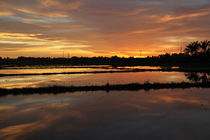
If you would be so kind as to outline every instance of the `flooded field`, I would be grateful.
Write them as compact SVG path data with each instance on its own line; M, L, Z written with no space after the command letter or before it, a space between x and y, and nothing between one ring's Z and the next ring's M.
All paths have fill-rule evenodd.
M101 67L97 67L91 66L93 67L83 67L71 68L67 67L43 68L22 68L20 69L16 68L4 69L0 70L0 74L14 74L39 73L56 73L51 75L31 75L9 76L4 76L0 77L0 83L2 88L16 88L33 87L37 87L60 86L75 86L98 85L103 85L108 83L111 84L126 84L130 83L159 82L187 82L189 81L186 77L184 72L160 72L162 71L152 72L147 71L143 72L133 72L107 73L103 73L71 74L55 74L61 72L82 72L109 71L110 69L113 71L121 71L129 69L130 70L138 68L139 69L161 69L158 67L126 67L112 68L108 66Z
M94 139L130 139L128 138L137 139L141 138L148 139L179 139L183 140L188 139L210 139L208 129L210 126L210 100L209 89L191 89L185 90L179 89L177 90L168 90L148 91L128 92L124 91L118 92L112 92L108 93L104 92L78 92L73 94L69 93L65 93L56 95L42 95L20 96L9 96L0 98L0 112L1 116L0 123L0 139L28 139L33 140L41 138L44 139L83 139L87 138Z
M81 66L44 66L35 66L33 67L7 67L3 69L0 69L0 74L17 74L34 73L54 73L71 72L76 72L89 71L87 72L96 71L106 71L111 70L109 69L115 70L115 69L109 66L87 66L89 67Z
M56 86L54 85L63 86L61 85L68 86L75 86L96 85L103 85L107 83L112 84L123 84L134 83L155 82L175 82L190 81L185 77L184 73L178 72L137 72L135 73L117 73L95 74L83 74L63 75L65 74L57 75L53 75L23 76L22 76L0 77L0 81L1 87L8 88L12 88L33 87L37 87Z
M178 140L185 140L210 139L208 129L210 126L210 88L188 88L186 89L176 88L174 89L144 90L129 91L131 90L111 91L69 92L53 94L45 94L9 95L0 97L0 139L7 140L25 140L50 139L48 140L73 139L82 140L87 138L92 140L121 139L132 139L137 140L141 139L148 140L158 139L165 140L171 139ZM149 83L176 83L187 82L191 83L210 78L207 74L179 72L156 72L147 71L143 72L104 73L74 74L33 75L29 76L5 76L0 77L0 82L1 88L11 89L16 88L22 88L58 86L79 86L104 85L108 83L111 85L119 84L140 83L138 84ZM134 67L116 69L111 67L89 68L81 67L79 68L17 68L0 70L1 74L22 73L29 73L58 72L62 71L69 72L96 71L130 69L137 69ZM137 67L144 69L150 69L150 67ZM158 67L151 67L151 69L158 69Z

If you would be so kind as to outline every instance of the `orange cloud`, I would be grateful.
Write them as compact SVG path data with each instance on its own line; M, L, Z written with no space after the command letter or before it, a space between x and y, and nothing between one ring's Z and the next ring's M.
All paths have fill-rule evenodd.
M167 22L175 20L187 19L200 17L201 16L205 16L210 14L210 12L201 12L199 13L194 13L181 15L177 16L171 15L166 15L158 20L160 23L165 22Z
M16 106L0 106L0 111L4 110L2 111L11 110L12 110L16 108Z
M18 1L1 1L0 4L0 33L0 43L2 56L7 56L30 55L28 54L37 55L50 56L57 57L56 52L67 51L72 51L72 55L85 56L103 55L106 56L116 55L123 56L138 56L138 50L144 50L142 55L157 55L162 52L178 52L180 46L180 42L187 42L193 40L198 40L209 39L209 33L210 29L209 20L210 9L204 0L188 2L187 0L183 0L178 2L168 2L162 0L155 2L150 0L146 1L129 1L121 0L117 1L107 0L98 0L100 1L90 0L69 1L63 0L36 0L26 1L20 0ZM45 54L40 52L45 49Z
M15 14L13 12L9 11L0 11L0 16L13 16Z
M69 13L54 11L56 12L49 11L51 12L42 12L34 9L30 9L26 8L28 9L24 8L14 8L17 10L25 13L37 15L35 16L45 16L53 18L62 18L70 16L67 14Z
M69 9L74 10L79 8L82 4L80 1L70 2L62 2L58 0L40 0L41 4L46 7L56 7L60 9Z

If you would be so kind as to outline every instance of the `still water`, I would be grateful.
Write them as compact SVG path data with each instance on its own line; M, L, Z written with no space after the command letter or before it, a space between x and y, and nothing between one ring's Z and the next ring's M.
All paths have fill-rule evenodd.
M56 86L54 85L60 86L64 85L65 86L76 86L97 85L103 85L107 83L112 84L123 84L134 83L155 82L181 82L185 81L185 82L189 81L186 77L184 73L178 72L132 72L134 73L128 72L130 73L116 73L94 74L74 74L70 75L66 74L54 75L46 75L24 76L18 76L0 77L0 81L1 87L8 88L12 88L33 87L39 87Z
M51 94L16 95L0 96L0 140L6 140L70 140L105 140L109 139L132 140L137 140L141 139L148 140L201 140L210 139L209 129L210 125L210 88L191 88L187 89L172 89L150 90L128 91L114 91L108 92L102 91L86 92L82 92ZM177 72L130 72L128 73L112 73L90 74L70 74L23 76L12 76L0 77L0 82L1 88L45 87L56 85L71 86L69 85L81 86L90 85L119 84L153 82L165 83L178 82L194 82L204 77L209 78L206 73L202 74ZM63 71L87 71L104 70L104 68L67 68ZM16 69L15 73L19 73L36 72L40 71L31 69ZM7 71L5 69L5 73L11 73L11 70ZM41 69L45 72L49 70ZM54 69L53 72L58 70Z
M13 139L18 140L33 140L42 139L46 140L67 139L80 140L89 139L93 140L120 139L132 139L137 140L141 139L148 140L158 139L163 140L187 140L210 139L209 131L210 123L210 89L189 89L185 90L179 89L173 90L156 90L146 91L142 90L133 92L129 91L113 92L86 92L66 93L54 95L44 95L12 96L0 97L0 139L7 140Z
M117 73L95 74L85 74L59 75L49 75L45 76L41 75L35 76L18 76L4 77L0 77L0 81L1 87L8 88L12 88L33 87L44 87L57 85L62 86L62 85L67 86L71 86L71 85L75 86L96 85L103 85L107 83L112 84L121 84L134 83L155 82L175 82L190 81L185 77L184 73L176 72L135 72L133 73Z
M181 72L151 72L145 71L147 72L140 72L118 73L100 73L96 74L92 73L86 74L65 74L43 75L38 75L22 76L24 75L16 76L10 76L0 77L0 84L2 88L16 88L33 87L37 87L60 86L75 86L98 85L103 85L107 83L112 84L123 84L134 83L157 82L186 82L190 81L186 78L185 73ZM93 67L86 68L82 67L78 68L60 67L48 68L35 68L31 67L27 68L16 68L4 69L0 70L0 74L14 74L37 73L46 73L79 72L83 72L106 71L120 71L129 69L130 70L138 68L139 69L161 69L158 67L119 67L119 69L116 69L106 66L95 68L97 67L91 66Z
M70 67L66 66L56 66L52 67L54 66L48 67L50 66L46 67L41 66L39 67L9 67L2 69L0 69L0 74L17 74L34 73L54 73L71 72L79 72L86 71L90 72L91 71L100 71L117 70L109 66L85 66L87 67L83 66L71 66L73 67L69 66ZM154 67L157 68L159 67Z

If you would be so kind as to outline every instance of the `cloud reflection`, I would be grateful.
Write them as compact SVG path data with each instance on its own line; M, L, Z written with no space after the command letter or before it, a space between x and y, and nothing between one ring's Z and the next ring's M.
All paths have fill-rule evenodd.
M182 137L180 131L185 132L186 130L181 123L185 122L188 114L192 114L191 118L187 119L191 124L196 124L197 121L206 123L206 125L210 125L206 120L204 116L208 116L208 112L203 112L202 109L209 110L209 100L208 89L204 89L202 94L206 95L201 97L201 94L197 94L200 89L188 90L167 90L130 92L126 91L118 92L111 92L108 94L104 92L82 93L53 95L25 96L6 97L5 99L0 98L1 104L6 98L8 102L12 100L18 103L13 110L6 111L4 110L0 110L2 115L1 119L5 120L0 126L0 138L8 140L13 139L19 139L24 137L24 139L54 138L55 135L63 139L76 138L81 140L84 136L88 136L94 139L100 138L102 133L103 137L108 137L111 132L112 136L119 138L124 135L123 131L126 130L127 134L134 134L137 136L145 136L149 132L154 135L154 130L161 130L160 135L164 130L164 134L168 132L170 127L174 127L174 131L176 131L177 137ZM154 126L154 123L160 124L161 129ZM9 119L7 115L13 112L13 114ZM200 113L193 118L193 113ZM176 128L174 122L174 118L176 118ZM196 134L201 134L201 131L197 131ZM25 102L29 98L31 102ZM109 134L104 130L110 130ZM16 120L14 121L8 122L8 120ZM195 129L194 125L190 129ZM189 136L186 132L185 136ZM204 130L199 127L198 129ZM93 134L93 132L98 132Z

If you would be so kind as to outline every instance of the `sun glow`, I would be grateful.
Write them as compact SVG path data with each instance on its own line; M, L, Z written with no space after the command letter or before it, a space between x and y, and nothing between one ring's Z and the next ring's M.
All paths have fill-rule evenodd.
M12 57L22 55L28 55L29 49L32 55L34 54L42 56L47 56L56 57L58 52L67 51L71 51L72 55L83 56L114 56L116 55L124 57L142 57L158 55L166 52L170 53L175 52L179 52L181 42L188 42L196 40L202 40L209 39L210 24L209 24L210 7L202 5L207 2L197 2L197 8L194 3L184 2L166 2L163 5L162 2L147 1L141 2L134 1L132 2L120 0L122 2L106 1L101 5L101 1L83 1L37 0L24 1L20 0L19 2L15 1L0 1L0 46L1 56L7 56ZM140 56L138 49L142 51ZM45 53L40 53L44 49Z

